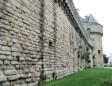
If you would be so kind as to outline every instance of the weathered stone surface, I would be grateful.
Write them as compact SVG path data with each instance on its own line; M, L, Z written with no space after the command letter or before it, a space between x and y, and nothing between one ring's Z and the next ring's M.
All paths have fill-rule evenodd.
M0 40L0 45L6 45L7 42L2 40Z
M13 44L14 43L17 43L19 41L16 39L12 39Z
M11 56L7 56L8 61L9 60L13 60L14 58Z
M13 75L6 77L9 79L7 80L13 81L11 80L16 80L20 78L20 75L18 74L17 75Z
M4 62L5 65L9 65L10 63L10 61L6 60Z
M4 74L2 73L4 72L0 71L0 76Z
M30 84L27 85L29 86L36 86L38 84L34 83L30 83Z
M12 66L13 65L15 65L20 64L16 61L11 61Z
M20 57L20 61L24 61L26 59L24 57Z
M17 85L13 85L16 86L27 86L27 84L15 84Z
M3 75L0 75L0 82L4 82L7 81L7 77Z
M6 82L2 83L2 86L10 86L10 83L9 82Z
M0 49L0 55L10 55L12 53L9 51L1 51Z
M7 75L15 75L19 73L15 70L6 70L3 72Z
M3 55L0 55L0 59L3 60L7 59L7 56Z
M10 51L10 47L4 46L0 46L0 50L6 51Z
M1 61L0 59L0 65L4 64L3 63L2 59Z
M16 52L20 49L13 47L11 47L11 51L14 51Z
M15 56L20 56L20 53L16 52L12 52L12 56L17 57Z
M30 78L26 78L26 82L29 83L33 82L32 81L32 79Z

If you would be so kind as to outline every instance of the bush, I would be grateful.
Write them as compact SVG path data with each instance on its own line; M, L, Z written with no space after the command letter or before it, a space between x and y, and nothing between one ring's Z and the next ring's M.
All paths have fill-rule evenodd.
M56 80L57 78L57 76L56 72L53 72L52 75L53 80Z

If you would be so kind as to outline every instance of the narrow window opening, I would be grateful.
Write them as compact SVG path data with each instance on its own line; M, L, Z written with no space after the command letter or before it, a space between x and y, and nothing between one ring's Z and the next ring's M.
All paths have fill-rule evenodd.
M89 51L89 48L87 48L87 51Z
M18 63L20 60L19 56L16 56Z
M102 51L98 50L98 54L101 54L101 52Z
M53 44L52 41L49 41L49 47L52 47Z
M95 59L95 56L93 56L93 59Z

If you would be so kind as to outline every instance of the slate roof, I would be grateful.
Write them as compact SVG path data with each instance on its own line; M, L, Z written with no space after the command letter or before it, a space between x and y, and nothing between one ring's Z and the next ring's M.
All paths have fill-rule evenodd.
M99 24L96 19L95 19L93 15L89 14L91 15L85 17L85 18L80 17L81 22L84 22L87 23L85 22L95 24Z

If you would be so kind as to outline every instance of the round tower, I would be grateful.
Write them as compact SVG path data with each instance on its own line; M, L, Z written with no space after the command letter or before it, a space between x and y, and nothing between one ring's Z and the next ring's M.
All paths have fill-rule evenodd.
M94 59L93 57L94 61L94 66L99 67L104 67L103 57L103 53L102 42L103 30L103 26L97 23L95 24L96 23L91 23L90 26L91 33L90 34L91 39L95 40L94 41L94 53L93 51L94 55Z
M86 15L85 19L81 18L81 20L85 29L86 29L89 35L89 37L88 37L91 41L92 43L93 41L93 48L94 46L93 53L93 65L96 67L104 67L103 52L102 42L103 30L103 26L97 22L95 18L91 15L87 16Z

